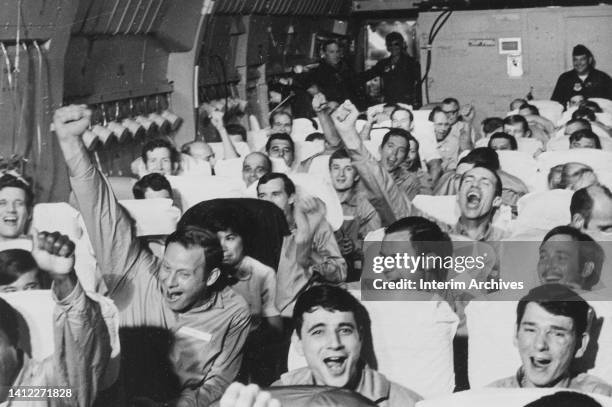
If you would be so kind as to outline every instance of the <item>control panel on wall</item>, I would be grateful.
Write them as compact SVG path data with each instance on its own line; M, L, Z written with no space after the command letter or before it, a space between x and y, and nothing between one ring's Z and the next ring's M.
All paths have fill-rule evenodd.
M520 37L516 37L512 38L499 38L499 51L500 55L506 55L507 69L507 75L510 77L520 77L523 75L522 52L522 45Z

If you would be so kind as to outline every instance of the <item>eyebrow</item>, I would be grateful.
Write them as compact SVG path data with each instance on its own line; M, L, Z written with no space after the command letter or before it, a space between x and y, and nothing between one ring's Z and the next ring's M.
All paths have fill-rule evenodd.
M316 329L320 328L325 327L325 324L323 323L320 323L316 324L309 328L307 332L310 332Z

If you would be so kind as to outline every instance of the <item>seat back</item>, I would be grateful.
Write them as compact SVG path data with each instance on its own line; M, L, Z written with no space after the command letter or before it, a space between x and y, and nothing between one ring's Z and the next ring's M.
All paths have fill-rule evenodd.
M538 187L537 180L538 167L534 158L527 153L521 151L499 150L497 152L500 162L500 166L502 170L520 179L528 188L531 191Z
M541 171L548 173L551 168L557 165L573 162L582 163L591 167L595 172L602 171L612 171L612 152L593 149L572 149L574 150L554 151L546 152L539 155L536 160Z
M217 176L167 176L170 184L180 200L182 210L185 211L197 203L207 200L218 198L234 198L244 196L244 184L241 178L236 178Z
M516 220L517 226L547 230L560 225L569 224L571 220L570 211L570 202L574 191L556 189L529 193L520 198L517 202L518 215Z
M212 142L208 143L215 155L216 160L222 160L226 159L224 150L222 142ZM244 156L248 155L251 151L249 145L245 142L237 142L233 143L235 148L237 152L240 156Z
M306 118L297 118L293 120L291 137L295 142L301 141L305 141L305 138L311 133L320 131L315 128L311 120Z
M458 221L460 214L456 195L417 195L412 202L416 209L422 212L425 217L441 222L447 225L453 225Z
M331 182L330 172L329 167L329 163L331 155L320 155L313 159L309 168L308 173L322 178L327 180Z
M315 197L322 200L326 207L326 219L334 230L338 230L341 226L344 220L342 208L336 192L329 181L321 177L306 173L290 173L289 176L295 184L298 195L303 194Z
M524 152L532 157L538 149L544 150L544 146L540 140L532 138L517 138L518 151Z
M168 235L172 233L176 230L176 225L181 215L180 209L174 207L172 199L157 198L155 199L123 200L118 202L129 214L135 222L137 236L147 236Z
M589 100L594 102L597 103L604 112L612 113L612 100L607 99L603 98L589 98Z
M550 120L551 122L556 123L559 121L562 116L564 108L561 104L555 101L547 100L533 100L528 103L538 108L540 116L544 117Z
M237 158L217 161L215 165L215 175L224 177L241 178L242 176L242 168L244 157L239 157Z

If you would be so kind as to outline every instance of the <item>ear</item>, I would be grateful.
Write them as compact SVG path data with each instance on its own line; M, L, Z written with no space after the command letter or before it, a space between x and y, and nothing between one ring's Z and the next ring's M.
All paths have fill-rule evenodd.
M288 199L288 203L291 205L293 205L295 202L296 198L295 195L297 194L293 193L295 194L290 195Z
M502 197L500 196L496 196L493 200L492 202L492 206L496 208L499 208L501 206L502 202Z
M210 272L206 282L206 285L209 287L213 285L219 278L221 273L220 269L218 268L219 267L215 268Z
M513 345L518 348L518 325L515 325L515 333L513 339Z
M574 227L578 229L583 229L585 225L585 221L584 217L579 213L577 213L572 216L571 222Z
M353 185L357 183L360 179L360 175L356 172L354 179L354 183Z
M585 279L587 279L593 274L595 269L595 265L593 261L588 261L587 263L586 261L581 272L581 276Z
M526 135L527 138L531 138L532 136L532 132L531 130L527 130Z
M577 347L574 357L579 358L583 356L587 348L589 341L590 337L588 333L586 331L579 340L580 342Z

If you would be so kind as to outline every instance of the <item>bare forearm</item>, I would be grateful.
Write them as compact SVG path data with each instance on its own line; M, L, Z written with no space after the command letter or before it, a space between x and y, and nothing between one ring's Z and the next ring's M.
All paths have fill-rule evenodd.
M73 271L67 275L63 276L53 277L53 291L57 299L61 301L67 297L71 293L72 293L78 282L76 274L73 269Z
M320 110L322 111L317 112L317 117L321 125L323 134L324 134L326 140L330 146L335 147L340 145L342 141L329 115L325 110Z
M230 159L239 157L239 155L225 128L226 127L220 126L216 128L219 132L221 138L224 151L224 159Z

